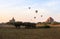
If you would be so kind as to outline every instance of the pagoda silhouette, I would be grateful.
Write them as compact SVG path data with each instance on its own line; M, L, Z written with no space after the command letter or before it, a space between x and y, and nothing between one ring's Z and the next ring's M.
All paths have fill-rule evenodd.
M52 23L50 22L54 22L54 19L51 17L50 17L44 22Z

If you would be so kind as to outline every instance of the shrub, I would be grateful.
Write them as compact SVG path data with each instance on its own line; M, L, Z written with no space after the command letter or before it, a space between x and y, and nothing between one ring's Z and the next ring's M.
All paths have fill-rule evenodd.
M45 25L44 28L50 28L50 26L49 25Z

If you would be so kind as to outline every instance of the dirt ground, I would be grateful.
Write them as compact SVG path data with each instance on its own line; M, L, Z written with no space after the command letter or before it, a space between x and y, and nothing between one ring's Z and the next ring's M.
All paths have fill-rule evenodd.
M46 28L36 29L22 29L10 28L0 28L0 39L60 39L60 28L48 28L44 29Z

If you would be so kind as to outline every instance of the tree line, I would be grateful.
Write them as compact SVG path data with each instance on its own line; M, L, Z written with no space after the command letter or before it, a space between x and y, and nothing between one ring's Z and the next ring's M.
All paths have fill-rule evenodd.
M36 23L24 22L13 22L11 23L9 22L6 24L13 25L17 28L21 28L19 27L22 26L24 27L25 25L25 28L36 28Z
M32 28L30 29L34 28L37 28L36 25L36 23L24 22L8 22L5 24L13 25L17 28L21 28L21 26L25 28L29 28L27 29ZM50 26L44 23L42 23L46 25L39 27L38 28L50 28Z

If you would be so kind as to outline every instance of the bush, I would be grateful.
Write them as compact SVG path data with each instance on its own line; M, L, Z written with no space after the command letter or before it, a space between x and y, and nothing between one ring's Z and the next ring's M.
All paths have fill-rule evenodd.
M44 28L50 28L50 26L49 25L45 25Z
M35 23L26 22L22 24L27 27L24 28L36 28L35 24L36 25Z
M50 26L49 25L46 25L42 26L37 28L50 28Z

